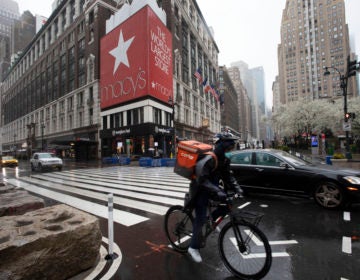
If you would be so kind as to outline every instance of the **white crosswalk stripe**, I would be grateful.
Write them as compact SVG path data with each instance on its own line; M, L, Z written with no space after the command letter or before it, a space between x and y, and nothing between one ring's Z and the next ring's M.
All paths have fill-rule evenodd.
M130 226L148 220L147 213L164 215L170 205L183 204L183 198L188 189L189 182L185 179L175 174L172 168L164 167L150 168L118 166L117 167L78 169L67 171L43 173L34 173L30 176L17 179L8 179L9 183L45 197L64 203L68 204L74 207L101 217L107 218L107 208L106 204L109 192L114 194L114 221L125 226Z

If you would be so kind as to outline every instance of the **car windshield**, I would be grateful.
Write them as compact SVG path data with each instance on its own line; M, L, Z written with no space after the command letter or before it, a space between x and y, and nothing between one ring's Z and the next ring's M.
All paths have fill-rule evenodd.
M292 164L298 166L302 166L311 164L310 163L300 158L283 151L277 151L277 154L281 156L286 160Z
M39 158L52 158L56 156L52 154L39 154Z
M10 160L15 159L11 156L6 156L2 157L2 160Z

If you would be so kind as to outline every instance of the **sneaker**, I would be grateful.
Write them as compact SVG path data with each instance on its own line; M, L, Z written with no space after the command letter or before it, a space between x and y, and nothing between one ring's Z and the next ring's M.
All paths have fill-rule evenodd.
M188 252L191 256L193 260L197 263L203 262L202 261L202 259L198 249L194 249L190 247L189 246Z
M219 233L221 232L221 229L218 225L215 229L216 232Z

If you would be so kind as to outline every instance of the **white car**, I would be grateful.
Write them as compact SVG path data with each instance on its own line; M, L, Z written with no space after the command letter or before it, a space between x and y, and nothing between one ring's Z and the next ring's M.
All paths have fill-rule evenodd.
M63 163L62 159L51 153L41 152L37 152L39 153L34 153L30 160L31 168L32 171L39 170L37 171L42 171L46 169L58 169L60 172L63 166Z

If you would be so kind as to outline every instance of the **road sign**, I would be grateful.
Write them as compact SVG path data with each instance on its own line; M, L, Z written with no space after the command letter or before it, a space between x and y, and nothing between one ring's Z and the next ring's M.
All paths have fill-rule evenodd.
M351 122L349 121L347 122L343 122L343 131L351 131Z

